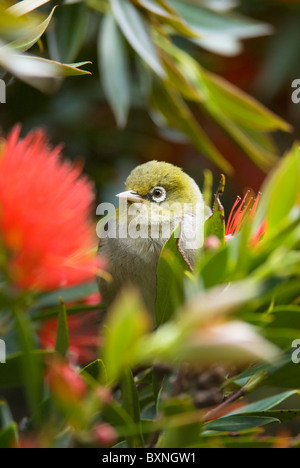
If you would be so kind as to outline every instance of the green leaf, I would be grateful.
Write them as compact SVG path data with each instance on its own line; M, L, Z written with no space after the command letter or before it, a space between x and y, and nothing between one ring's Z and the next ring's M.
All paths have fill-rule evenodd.
M210 422L205 425L205 429L211 431L216 431L221 432L225 431L230 432L239 432L273 423L278 423L281 421L273 417L253 416L246 416L229 416L220 418Z
M2 401L0 400L0 423L1 428L4 428L10 425L13 421L13 417L11 413L10 409L6 401Z
M42 371L42 364L39 353L35 352L37 350L35 333L33 325L28 316L23 310L16 307L15 310L16 325L17 329L19 343L22 351L20 358L20 368L19 370L23 386L24 386L29 406L34 416L38 419L40 416L40 404L42 397L42 388L43 384ZM7 363L3 366L6 367Z
M296 390L291 390L274 395L248 404L228 414L226 417L235 415L239 415L247 413L253 413L265 411L269 410L273 408L281 403L293 395L297 394L299 392ZM223 418L218 419L224 419Z
M262 417L267 417L274 418L282 423L287 422L300 417L300 410L298 409L282 409L278 410L272 410L262 411L261 414ZM244 417L253 416L256 414L254 413L247 413L242 416ZM259 412L257 415L258 416Z
M294 305L290 305L285 305L275 306L271 311L266 314L267 325L266 326L270 328L286 328L292 324L293 328L300 331L300 306Z
M123 406L124 408L130 416L133 422L138 425L141 423L139 401L139 397L138 393L131 370L129 368L125 371L121 381L121 387ZM127 442L128 448L136 448L145 446L141 432L139 437L128 437Z
M32 56L25 53L21 54L14 49L8 46L0 47L0 65L18 78L43 92L50 92L57 88L58 81L57 78L61 78L71 76L90 74L90 72L80 69L80 67L88 63L89 62L83 62L72 64L65 64L35 56Z
M263 331L264 336L277 345L284 349L288 349L293 341L299 338L300 334L300 306L287 305L285 306L279 306L275 307L261 317L261 323L259 323L263 328L262 333Z
M172 397L163 406L163 410L164 414L169 421L165 426L161 434L156 447L160 449L167 448L174 448L179 447L184 448L193 446L199 440L202 427L202 423L201 418L195 421L195 410L190 397L183 397L180 398Z
M113 110L117 123L120 128L124 127L126 124L131 102L130 71L129 59L123 38L113 17L108 13L103 17L102 26L99 32L98 46L98 50L100 66L100 74L104 92L107 99Z
M152 0L136 0L139 5L144 8L149 12L154 14L159 18L163 20L164 24L170 25L174 30L183 35L194 38L199 38L199 34L191 28L189 26L183 19L182 17L177 14L176 10L172 9L166 2L160 0L159 2Z
M267 230L262 242L277 233L280 228L285 225L291 214L291 211L296 204L299 196L300 178L300 155L299 146L296 142L291 150L285 155L269 176L261 188L262 194L254 221L253 229L256 230L264 220L267 224Z
M23 35L17 39L9 43L9 46L21 52L25 51L32 47L40 38L44 33L48 26L51 20L56 7L54 7L47 18L40 24L36 26L31 28L30 31Z
M212 171L208 169L204 169L203 171L204 181L202 192L204 202L206 207L211 207L212 203L212 193L213 179L213 175Z
M286 131L290 130L290 126L276 115L264 107L256 100L222 78L203 69L190 55L174 45L170 40L158 36L157 43L162 50L162 56L169 79L172 84L184 98L197 102L199 106L203 107L212 117L244 150L251 159L265 171L271 167L277 159L277 151L270 136L262 132L280 129Z
M200 258L197 264L196 269L201 277L203 281L204 285L206 289L216 286L225 282L226 274L230 256L229 257L229 252L228 243L224 243L223 247L218 249L217 251L213 250L212 252L208 251L204 256Z
M148 26L140 12L127 0L110 0L113 14L121 29L126 38L133 48L140 56L159 77L163 78L165 74L164 70L157 55L155 47L152 42Z
M50 318L57 318L60 311L60 306L53 306L55 307L47 308L37 312L34 308L30 314L32 321L40 321L47 320ZM67 312L68 316L73 315L79 314L83 312L95 311L96 310L105 309L105 306L103 304L95 305L89 305L85 303L67 307Z
M98 288L97 284L93 282L94 283L83 283L72 287L60 289L40 295L37 299L34 304L34 308L38 309L46 307L51 307L56 306L60 304L60 297L62 297L64 303L73 302L83 299L93 293L98 292Z
M238 38L244 38L253 37L270 33L272 29L268 24L258 22L244 17L240 15L229 13L219 13L208 9L199 5L193 5L189 3L176 0L169 0L169 2L190 26L201 35L209 34L228 35Z
M183 281L185 272L191 270L188 262L183 256L179 249L180 224L173 232L169 240L164 244L159 257L157 268L157 289L155 309L156 325L158 326L170 319L175 310L181 305L184 297Z
M207 71L201 68L201 78L209 93L209 99L217 105L223 113L239 124L246 128L264 131L273 131L279 129L286 131L291 131L291 126L286 122L246 93L223 78L213 73Z
M132 420L127 411L118 403L114 400L110 401L112 402L108 402L108 404L104 406L103 413L104 419L112 425L112 426L117 427L128 426L132 424Z
M55 351L63 356L65 356L69 348L69 337L66 307L61 297L61 304L60 311L58 315L58 318L56 334Z
M9 12L17 16L21 16L26 14L38 8L44 4L49 2L51 0L21 0L23 1L19 1L10 7L8 9Z
M269 411L274 407L278 405L293 395L299 392L293 389L292 391L284 392L246 405L228 414L206 424L205 428L209 430L228 431L239 431L275 422L284 422L296 418L300 416L300 410L277 410Z
M56 26L55 30L57 46L59 55L60 61L67 63L72 62L77 56L83 44L88 24L88 16L89 14L85 2L78 3L67 5L60 5L55 16Z
M264 383L267 383L267 385L272 385L270 381L275 373L284 369L286 365L292 364L291 352L286 352L286 353L279 355L279 357L270 364L261 364L252 366L241 373L232 380L241 387L248 383L248 381L252 381L259 377L264 376L265 378ZM299 378L299 371L297 365L293 365L294 370L296 370ZM284 381L283 379L279 385L279 381L276 386L284 386ZM291 385L292 388L297 388L297 385ZM292 367L288 370L292 373Z
M7 2L2 2L0 5L0 33L1 39L4 39L8 41L11 41L24 34L30 33L31 29L38 25L42 16L33 14L26 16L18 16L13 13L7 6ZM17 5L12 5L13 7Z
M107 380L107 374L105 366L102 360L103 359L96 359L96 360L90 363L83 368L80 372L80 373L84 375L88 374L90 376L97 382L101 381L103 383L101 384L106 384Z
M265 172L271 168L277 162L278 158L275 152L261 145L266 145L267 138L266 135L254 130L245 128L228 117L224 115L222 110L215 106L215 102L209 100L206 104L206 108L216 122L240 145L253 162Z
M222 173L218 189L215 198L214 202L212 215L208 217L208 218L205 222L205 228L204 226L205 233L205 237L212 236L216 236L220 240L223 245L225 241L225 216L224 209L220 201L220 195L222 195L224 191L225 185L225 177Z
M138 358L136 351L138 340L150 329L150 318L145 309L139 294L134 290L127 289L120 294L118 298L113 304L108 312L106 323L105 338L102 352L103 360L107 370L108 381L110 384L123 374L124 370L132 365Z
M277 369L274 369L266 379L266 384L271 386L287 388L293 389L300 388L300 377L299 364L293 363L290 357L290 362L289 362L282 366Z
M19 445L18 424L14 422L12 422L12 423L4 428L4 429L0 430L0 448L17 448Z
M195 101L199 101L200 97L199 95L199 91L189 79L183 74L174 61L170 55L162 50L160 54L162 60L168 77L174 88L176 88L185 99Z
M152 97L152 102L172 126L174 126L184 132L199 151L203 153L227 174L232 174L233 170L232 166L227 161L220 153L206 135L195 118L187 105L180 95L170 82L169 86L164 87L156 83L153 88Z
M235 311L250 300L260 296L264 284L244 280L230 284L222 285L197 294L187 301L177 313L176 318L163 324L152 333L144 336L139 340L137 354L140 364L155 362L190 362L204 365L216 362L255 362L259 360L266 360L273 361L278 357L279 349L259 335L252 326L243 321L217 322L219 318Z

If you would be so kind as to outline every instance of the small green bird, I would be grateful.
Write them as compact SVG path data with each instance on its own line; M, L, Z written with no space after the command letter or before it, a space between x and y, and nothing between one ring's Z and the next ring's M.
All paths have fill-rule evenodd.
M131 284L137 287L140 291L147 308L153 314L155 310L156 290L156 272L159 255L164 244L169 238L175 228L180 224L179 247L191 265L194 261L196 250L203 244L203 231L205 215L203 197L195 181L178 167L166 162L150 161L135 168L128 177L125 184L126 190L118 194L120 205L116 212L115 216L108 221L100 237L99 250L108 263L108 270L111 276L111 281L101 277L98 278L99 289L104 303L109 306L123 286Z

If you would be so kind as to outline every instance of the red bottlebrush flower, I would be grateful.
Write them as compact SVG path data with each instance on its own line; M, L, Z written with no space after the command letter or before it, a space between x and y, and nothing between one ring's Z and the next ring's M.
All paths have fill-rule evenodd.
M70 361L74 364L78 364L83 366L97 358L97 354L100 344L99 326L98 319L99 311L95 310L87 313L75 315L71 315L67 317L69 334L69 355ZM56 340L57 322L57 318L45 320L38 332L38 334L42 348L49 349L54 349Z
M106 423L100 423L94 427L93 430L93 434L95 441L95 443L99 446L103 448L107 448L111 447L117 443L118 439L118 435L115 429L110 425Z
M235 202L229 215L226 227L225 234L225 241L230 240L230 238L238 233L246 220L255 213L260 197L260 192L254 201L252 197L249 197L249 190L242 200L240 196L238 196ZM251 245L255 245L262 237L266 230L266 223L264 220L261 224L251 240Z
M56 359L52 362L49 365L46 377L50 388L53 394L59 400L70 404L79 402L83 398L84 398L87 392L87 386L84 380L79 373L77 373L75 369L65 361Z
M60 158L60 147L49 148L47 140L42 130L31 131L23 140L19 139L20 127L16 126L8 137L0 155L0 227L2 242L9 252L8 271L14 284L23 289L49 290L64 286L69 286L93 279L99 262L93 250L96 244L95 229L90 217L92 204L94 197L92 184L81 173L81 169Z

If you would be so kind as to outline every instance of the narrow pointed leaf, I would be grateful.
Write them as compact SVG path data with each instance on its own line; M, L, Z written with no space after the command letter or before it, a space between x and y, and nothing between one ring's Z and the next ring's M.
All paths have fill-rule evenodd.
M107 381L107 375L105 366L102 360L100 359L96 359L96 360L90 363L83 368L80 373L84 374L83 375L87 374L97 381L101 381L104 385Z
M149 28L146 22L140 12L127 0L110 0L114 16L126 38L133 48L150 67L159 77L164 77L165 73L159 59L154 45L151 39Z
M30 29L30 31L16 40L9 43L9 46L21 52L25 51L32 47L40 38L44 33L48 26L51 20L56 7L54 7L47 18L40 24Z
M107 372L108 382L111 383L123 374L126 368L136 361L138 357L136 353L137 344L141 337L148 331L151 326L149 316L145 309L137 290L125 290L112 305L108 313L106 324L104 343L102 353L103 359Z
M228 174L233 174L233 167L227 161L208 138L198 123L187 105L175 89L170 86L163 88L160 86L155 86L153 89L152 100L155 105L170 123L171 125L176 127L183 131L188 136L190 140L195 146L199 150L207 157L213 161L223 171Z
M15 448L19 447L18 424L14 422L11 423L11 424L1 430L0 431L0 448Z
M210 102L206 107L214 119L239 145L253 162L265 172L267 172L278 160L277 154L273 151L266 149L261 146L262 142L261 135L257 132L245 128L220 112L220 110L214 107L214 103Z
M242 407L228 414L227 416L239 415L247 413L266 411L271 409L283 402L287 399L293 395L297 394L299 392L296 390L292 390L277 394L249 404Z
M223 13L221 14L208 9L202 6L176 0L169 0L170 5L176 9L176 10L190 26L201 34L225 34L240 38L245 38L258 36L272 33L272 27L268 24L255 21L237 14L227 13Z
M282 158L263 185L262 190L262 195L254 222L254 229L257 229L260 223L264 220L267 222L268 228L265 237L274 234L278 229L289 217L291 211L296 204L299 196L300 176L300 152L298 144L296 142L291 150Z
M42 397L42 365L39 352L37 352L35 334L32 323L29 318L24 312L23 310L16 309L15 314L18 337L21 350L21 358L19 362L20 368L18 373L21 377L23 386L24 386L29 406L36 418L39 418L40 414L40 405ZM7 363L2 366L6 367Z
M100 68L100 73L103 89L106 97L115 115L117 123L119 127L124 127L126 123L130 106L131 98L130 75L129 60L125 44L121 33L113 17L109 13L104 16L99 34L98 45L98 49Z
M273 417L253 416L245 416L241 417L229 416L228 417L220 418L210 422L205 425L206 430L222 432L238 432L248 430L252 428L258 427L273 423L280 423L279 419Z
M157 290L155 310L156 320L156 325L158 326L170 319L175 310L181 305L184 297L183 286L184 272L190 271L190 267L180 251L178 245L180 228L180 224L173 232L170 238L163 247L158 261L157 270Z
M163 20L165 24L169 24L179 33L188 37L195 38L199 38L200 35L190 27L178 13L164 2L158 2L154 0L136 0L139 5L143 7L148 11L154 14Z
M67 318L66 308L64 303L62 299L61 300L61 304L60 311L58 315L58 320L57 325L56 336L55 351L62 355L63 356L65 356L68 350L69 346L69 336Z
M8 10L10 12L17 16L21 16L26 14L33 10L37 9L38 8L44 4L49 2L51 0L22 0L9 7Z
M72 62L77 56L84 41L88 24L88 18L89 12L84 2L68 5L61 5L57 10L55 15L56 27L55 29L57 46L60 60L65 63Z
M140 414L139 398L137 388L131 370L127 369L124 373L121 382L121 388L123 404L123 407L127 412L130 416L134 424L140 425L141 421ZM138 437L128 437L127 440L128 448L134 448L143 447L144 443L141 433Z
M215 198L212 215L206 220L205 225L205 237L212 236L216 236L221 242L223 244L225 240L225 216L224 209L220 201L220 195L222 195L224 191L225 183L225 177L226 176L222 175L218 189Z
M201 79L203 83L207 88L210 94L209 98L219 106L223 113L235 121L242 124L243 126L263 131L273 131L279 129L286 131L291 131L291 126L286 122L249 95L230 83L226 80L213 73L206 71L203 68L199 69L201 75Z

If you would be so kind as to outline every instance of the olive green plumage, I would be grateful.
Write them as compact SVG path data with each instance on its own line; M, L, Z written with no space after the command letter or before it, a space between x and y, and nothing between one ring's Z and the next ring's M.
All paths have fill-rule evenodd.
M167 199L168 202L190 203L196 203L199 196L199 189L193 180L178 167L166 162L156 161L150 161L135 168L128 177L125 184L126 190L134 190L142 196L147 195L151 189L156 186L161 186L165 188L168 194Z
M127 284L132 284L140 290L146 306L151 313L155 311L156 288L156 269L161 248L169 237L163 233L167 232L164 228L169 227L171 233L179 223L186 228L186 232L192 232L194 228L193 221L199 208L203 209L203 200L202 195L195 181L178 167L166 162L150 161L135 168L128 177L125 184L126 191L116 195L125 201L125 221L117 209L115 220L118 226L126 222L128 227L133 217L127 214L131 212L132 202L141 210L136 217L139 227L146 225L147 229L147 234L145 238L119 237L113 238L104 236L100 241L100 253L107 259L108 269L113 281L108 281L103 278L99 278L99 288L104 302L109 306L120 290ZM181 247L189 261L193 262L195 250L189 248L185 248L184 239L180 239ZM152 236L152 229L153 225L159 228L159 237ZM201 211L201 222L204 223L204 210ZM183 215L183 205L185 210Z

